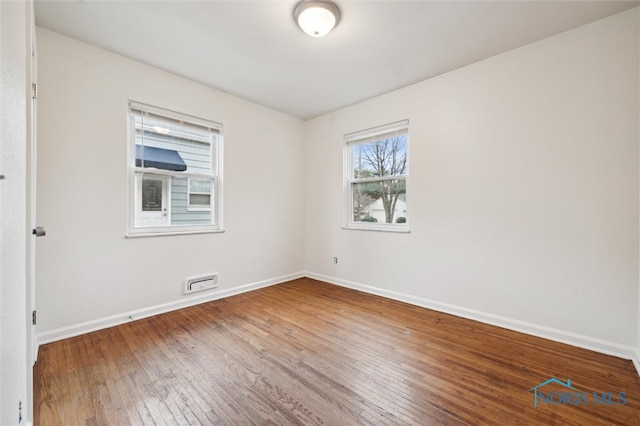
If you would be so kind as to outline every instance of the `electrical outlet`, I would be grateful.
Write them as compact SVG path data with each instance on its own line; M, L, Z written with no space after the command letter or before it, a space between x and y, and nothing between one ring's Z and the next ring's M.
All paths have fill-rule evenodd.
M333 258L333 263L336 264L338 263L338 258L336 257Z
M22 422L23 417L22 412L22 402L23 401L19 400L18 409L18 424L21 424Z

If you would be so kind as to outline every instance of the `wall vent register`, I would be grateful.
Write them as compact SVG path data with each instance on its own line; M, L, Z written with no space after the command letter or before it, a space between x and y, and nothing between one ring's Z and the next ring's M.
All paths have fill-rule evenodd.
M201 291L212 289L218 286L218 274L212 274L212 275L190 278L185 281L185 294L188 294Z

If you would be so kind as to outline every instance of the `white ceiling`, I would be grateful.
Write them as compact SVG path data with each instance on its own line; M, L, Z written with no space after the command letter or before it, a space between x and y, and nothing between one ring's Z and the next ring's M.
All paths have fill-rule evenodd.
M135 59L302 119L308 119L408 85L639 5L637 1L404 1L398 0L376 1L336 0L342 15L341 23L327 37L317 39L307 36L295 25L292 14L297 1L280 0L192 1L100 1L92 0L64 1L36 0L35 10L37 25Z

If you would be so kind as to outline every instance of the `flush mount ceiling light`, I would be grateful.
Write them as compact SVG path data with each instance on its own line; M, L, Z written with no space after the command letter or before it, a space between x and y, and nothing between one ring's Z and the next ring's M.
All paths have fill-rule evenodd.
M338 24L340 17L339 10L335 3L327 0L304 0L297 5L294 10L294 18L302 30L311 37L322 37L331 31Z

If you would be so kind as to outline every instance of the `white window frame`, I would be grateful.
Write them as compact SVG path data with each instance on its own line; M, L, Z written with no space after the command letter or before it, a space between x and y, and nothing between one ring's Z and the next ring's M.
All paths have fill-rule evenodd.
M405 174L399 175L390 175L381 177L359 178L354 177L353 156L353 146L357 144L364 144L388 137L406 134L406 153L407 167L409 163L409 120L403 120L363 130L349 133L344 136L344 192L344 229L397 232L410 233L408 215L405 223L368 222L354 221L353 189L354 184L374 182L389 180L405 180L405 193L409 193L409 166ZM408 201L406 203L408 211Z
M134 101L129 101L127 111L128 133L127 148L128 180L127 184L128 204L128 218L126 238L191 234L224 232L222 208L223 180L223 129L222 124L209 120L157 107ZM131 114L133 110L142 111L174 121L209 129L216 134L216 142L210 144L211 152L211 170L210 174L178 172L153 168L136 166L135 124ZM190 179L211 179L211 205L209 209L199 211L210 211L212 215L212 224L167 225L154 227L142 227L136 226L136 213L140 204L137 199L140 194L136 184L136 177L142 174L183 178L187 178L187 210L189 211L189 203Z

